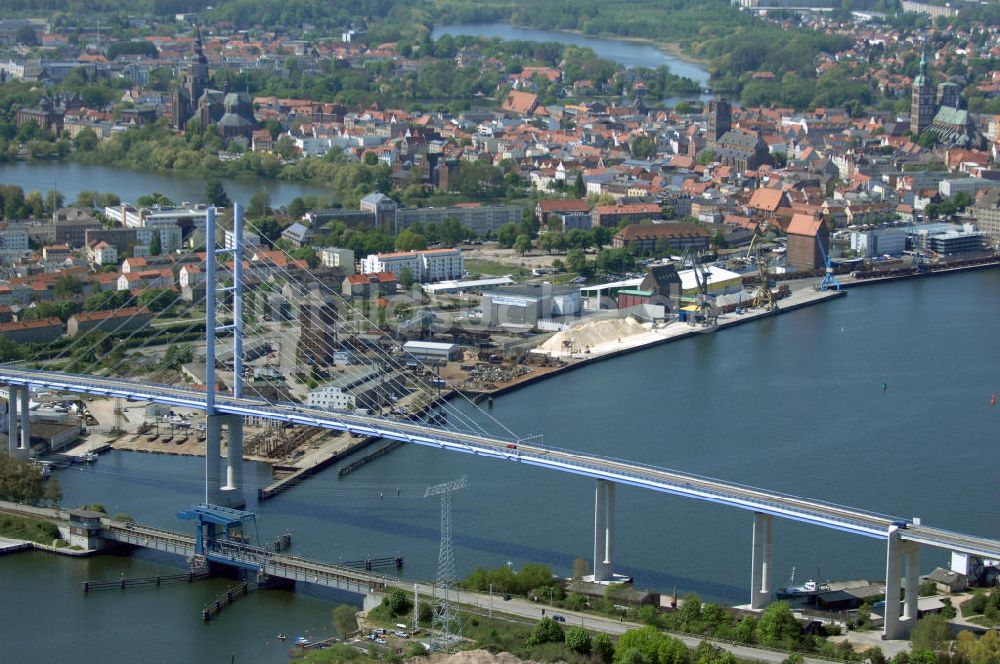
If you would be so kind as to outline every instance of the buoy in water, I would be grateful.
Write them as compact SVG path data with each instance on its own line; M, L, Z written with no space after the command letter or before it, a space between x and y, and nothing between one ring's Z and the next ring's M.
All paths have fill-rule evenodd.
M887 390L887 383L883 382L882 385L882 390L885 391Z
M990 403L994 407L997 403L997 395L995 394L991 394L991 398Z

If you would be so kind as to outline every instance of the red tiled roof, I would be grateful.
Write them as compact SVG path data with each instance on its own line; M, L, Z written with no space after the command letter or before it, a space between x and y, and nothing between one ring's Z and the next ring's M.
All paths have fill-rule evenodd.
M147 315L151 312L145 307L131 307L125 309L102 311L77 313L72 316L77 322L105 320L119 318L127 318L136 315Z
M804 214L794 214L788 226L786 232L790 235L798 235L815 237L823 223L821 218L816 217Z

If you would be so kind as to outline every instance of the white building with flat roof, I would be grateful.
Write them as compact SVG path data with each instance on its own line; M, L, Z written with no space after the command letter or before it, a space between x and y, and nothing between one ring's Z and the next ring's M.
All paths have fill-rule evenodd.
M398 278L404 269L409 269L415 281L422 283L461 278L464 271L464 259L460 249L434 249L427 250L381 254L371 254L361 261L362 274L372 274L390 272Z

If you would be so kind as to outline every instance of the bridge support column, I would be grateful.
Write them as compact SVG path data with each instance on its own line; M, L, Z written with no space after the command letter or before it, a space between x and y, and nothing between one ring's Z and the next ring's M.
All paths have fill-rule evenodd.
M754 516L750 608L755 609L764 609L771 601L772 554L773 550L773 517L760 513L755 513Z
M597 480L595 496L594 566L594 583L614 580L613 565L613 558L614 550L613 546L615 525L614 514L615 488L614 484L606 480Z
M20 391L20 405L19 412L21 425L19 454L27 456L31 454L30 431L30 409L29 405L30 393L29 387L25 386Z
M917 620L917 613L919 569L919 545L913 542L908 542L901 539L899 529L894 526L890 528L887 546L886 584L883 639L889 640L906 638ZM901 589L904 595L904 601L900 602Z
M223 499L220 488L221 444L221 430L225 415L209 415L206 419L206 463L205 503L210 504L221 504Z
M18 419L17 415L18 407L18 389L12 385L8 387L8 407L7 420L8 442L8 456L13 457L17 454L18 442Z
M223 505L234 508L243 508L246 504L243 489L243 420L241 416L233 415L225 416L227 427L227 449L226 482L221 491Z

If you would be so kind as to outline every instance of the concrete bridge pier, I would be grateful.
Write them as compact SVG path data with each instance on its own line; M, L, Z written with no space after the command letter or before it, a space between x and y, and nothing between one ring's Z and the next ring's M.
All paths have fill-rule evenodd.
M752 559L751 588L750 609L762 609L768 605L772 599L771 581L772 577L773 528L773 516L754 512Z
M247 505L243 491L243 420L241 416L233 415L224 416L227 427L227 456L225 484L221 489L221 505L238 509Z
M30 455L31 448L30 443L30 427L29 388L10 385L8 389L8 452L10 457L25 457Z
M222 425L227 416L223 415L209 415L206 419L206 457L205 466L206 470L205 493L205 503L212 505L221 505L223 499L220 481L221 453L221 433Z
M918 543L902 540L898 527L891 526L887 542L887 556L884 628L882 638L886 640L902 639L908 636L917 619L917 606L919 590L919 547ZM899 601L901 585L904 597L903 602Z
M593 566L594 571L593 580L596 583L615 581L613 569L614 548L613 548L615 524L614 516L615 486L612 482L605 480L598 480L596 484L595 499L594 559Z

